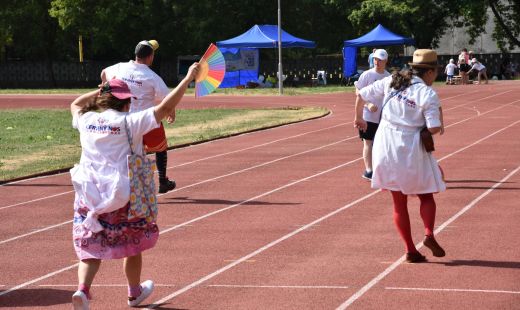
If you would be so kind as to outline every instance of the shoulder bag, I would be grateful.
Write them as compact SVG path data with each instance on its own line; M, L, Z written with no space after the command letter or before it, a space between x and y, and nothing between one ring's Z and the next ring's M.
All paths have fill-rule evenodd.
M131 155L127 155L128 175L130 182L130 206L128 212L128 219L131 220L138 218L145 218L148 223L156 221L158 210L155 189L154 172L157 170L155 160L148 158L144 152L144 147L142 154L136 154L134 151L131 134L128 128L126 118L125 116L125 127L129 144L130 143Z

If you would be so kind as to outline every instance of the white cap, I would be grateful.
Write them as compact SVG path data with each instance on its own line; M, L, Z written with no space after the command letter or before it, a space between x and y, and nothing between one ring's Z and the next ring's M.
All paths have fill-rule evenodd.
M476 63L477 61L476 57L475 59L474 57L471 61L471 63Z
M373 57L377 58L381 60L387 60L388 58L388 53L383 49L377 49L374 53Z

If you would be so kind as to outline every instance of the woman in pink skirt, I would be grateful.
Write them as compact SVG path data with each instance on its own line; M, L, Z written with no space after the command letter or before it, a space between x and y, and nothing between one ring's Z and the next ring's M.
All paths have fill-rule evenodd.
M124 268L128 283L128 305L133 307L138 305L152 293L154 285L150 279L141 283L142 252L153 247L157 242L159 230L155 221L156 214L145 218L129 216L130 182L128 175L127 157L132 151L137 154L143 154L142 135L158 127L162 119L173 113L189 84L198 72L198 64L194 63L190 68L187 75L173 91L157 106L135 113L128 113L132 95L126 83L122 80L114 79L103 84L100 89L84 94L72 102L71 111L73 118L73 125L80 133L82 152L80 163L71 170L71 178L76 192L74 206L73 241L75 250L80 261L78 269L78 289L72 296L73 309L89 309L90 287L103 259L123 259Z

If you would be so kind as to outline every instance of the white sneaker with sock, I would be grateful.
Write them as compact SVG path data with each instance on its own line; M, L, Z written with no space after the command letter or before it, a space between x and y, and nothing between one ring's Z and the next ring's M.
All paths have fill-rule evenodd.
M154 282L151 280L146 280L140 284L141 288L141 293L136 299L132 300L128 300L128 305L131 307L135 307L139 305L141 303L149 296L150 296L154 289Z
M88 299L86 295L83 291L76 291L72 296L72 302L74 309L75 310L89 310L89 303Z

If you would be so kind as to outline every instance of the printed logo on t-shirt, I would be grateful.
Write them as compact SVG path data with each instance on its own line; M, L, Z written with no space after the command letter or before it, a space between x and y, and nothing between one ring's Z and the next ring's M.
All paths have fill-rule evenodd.
M106 123L108 122L104 119L105 118L99 117L94 124L87 124L85 125L86 129L86 131L99 134L112 134L117 135L121 134L121 128L118 126L113 126Z
M129 77L129 78L124 77L121 79L127 83L127 84L131 84L138 87L142 87L143 83L142 81L135 80L135 78L133 74L132 73Z
M407 91L405 90L395 96L397 97L397 99L405 104L410 107L415 109L416 107L416 102L412 100L407 97Z

